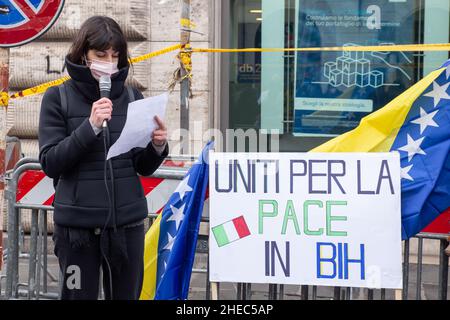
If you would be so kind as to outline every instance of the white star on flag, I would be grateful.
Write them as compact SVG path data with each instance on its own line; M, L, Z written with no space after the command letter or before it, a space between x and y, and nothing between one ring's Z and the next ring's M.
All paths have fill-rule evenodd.
M401 171L401 178L406 179L411 181L415 181L414 180L409 174L409 171L412 169L413 165L408 166L403 168L402 166Z
M410 135L408 133L407 138L407 145L404 146L398 149L399 150L404 151L408 153L408 161L410 162L414 156L414 155L419 154L426 155L426 154L420 147L420 146L423 141L425 137L423 137L417 140L412 139Z
M162 262L164 262L164 267L160 277L161 278L164 276L167 268L167 259L166 259Z
M411 122L420 125L420 132L421 134L425 131L428 126L436 127L440 127L439 126L433 119L433 118L439 110L437 110L431 113L427 114L425 110L422 108L420 108L420 113L421 117Z
M187 175L180 183L174 193L179 193L181 201L183 201L183 199L186 193L189 192L193 191L193 190L188 184L189 179L190 175Z
M450 85L450 83L447 83L442 86L439 86L439 84L435 82L433 82L433 91L430 92L426 94L423 96L435 98L434 99L434 107L436 107L442 98L443 99L449 99L450 101L450 96L448 95L446 91Z
M172 250L172 249L176 236L174 237L171 236L169 232L168 235L168 241L167 245L162 249L165 250L170 250L168 251Z
M166 220L169 221L175 221L176 225L176 231L178 231L179 226L183 220L184 216L184 209L186 204L183 204L180 208L176 208L175 206L170 205L171 209L173 214Z

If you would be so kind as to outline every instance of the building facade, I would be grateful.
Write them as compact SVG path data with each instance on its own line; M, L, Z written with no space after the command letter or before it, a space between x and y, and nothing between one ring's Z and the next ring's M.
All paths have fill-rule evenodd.
M198 154L203 144L213 135L223 143L221 149L246 151L307 151L333 137L356 127L361 118L377 110L414 83L448 59L448 52L374 52L352 53L316 51L306 52L193 53L193 98L189 102L189 126L190 154ZM193 48L283 48L394 44L449 43L450 2L442 0L191 0L191 19L193 23L191 41ZM124 2L105 0L90 3L79 0L67 0L62 14L53 27L39 40L21 47L11 49L11 90L16 91L65 76L64 59L74 35L83 21L94 14L107 15L117 20L122 27L130 43L131 56L136 56L167 47L180 42L180 0L135 0ZM179 65L176 51L134 65L128 84L138 87L146 96L159 94L167 90ZM8 135L20 137L24 154L36 157L38 118L42 94L13 101L8 112ZM172 153L179 154L180 129L180 93L177 85L171 95L166 117ZM247 139L239 141L239 135Z

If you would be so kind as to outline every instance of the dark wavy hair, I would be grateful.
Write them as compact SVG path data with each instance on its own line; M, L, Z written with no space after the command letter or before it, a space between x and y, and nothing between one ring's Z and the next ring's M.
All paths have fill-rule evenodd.
M127 41L125 36L117 22L111 18L106 16L92 16L85 21L81 26L79 31L75 37L68 54L68 58L72 63L83 64L84 58L88 51L92 49L102 51L112 48L119 53L118 68L120 69L129 66L129 56Z

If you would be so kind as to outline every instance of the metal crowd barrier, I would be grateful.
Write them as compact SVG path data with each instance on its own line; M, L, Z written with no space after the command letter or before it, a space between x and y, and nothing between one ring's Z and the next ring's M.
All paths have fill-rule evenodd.
M29 170L41 170L40 164L34 159L24 158L19 161L13 170L7 173L6 178L7 186L5 193L8 206L8 246L6 252L6 276L0 277L0 297L2 293L1 281L6 279L4 295L8 299L16 299L23 295L29 299L58 299L58 293L48 292L48 275L56 282L56 278L48 271L47 220L47 212L53 210L53 206L33 205L27 205L16 203L17 188L20 175ZM421 233L414 237L418 240L417 265L415 288L415 299L420 300L422 292L423 252L423 240L428 239L440 242L438 274L438 289L437 298L441 300L447 300L449 262L449 258L444 251L448 244L448 235ZM330 299L337 300L349 300L354 298L354 291L363 289L355 288L328 287L331 296L318 296L318 286L299 286L299 293L296 298L304 300ZM221 298L221 283L214 284L214 291L209 280L209 260L208 235L199 235L196 253L201 254L206 254L207 264L206 269L194 269L192 273L205 274L205 299ZM403 290L395 292L395 299L408 299L411 285L410 272L410 240L403 241ZM32 209L32 215L30 239L30 254L21 253L20 232L20 217L22 208ZM158 178L182 180L189 168L173 168L161 167L152 177ZM254 292L250 283L236 283L236 300L251 300ZM288 298L284 285L276 284L269 284L267 295L268 300L275 300ZM28 282L19 284L19 258L29 258L28 271ZM375 290L369 289L365 298L371 301L377 297L381 300L386 300L386 289ZM157 213L150 213L148 226L157 218ZM204 215L201 222L208 223L210 218ZM187 161L193 158L186 158Z
M35 159L25 158L19 161L13 170L10 176L8 171L5 180L6 180L5 200L7 201L8 227L8 243L6 257L6 278L5 297L8 299L17 298L21 295L26 295L29 299L41 297L53 299L58 298L58 294L47 292L48 277L47 230L47 212L53 210L53 206L16 204L17 188L20 175L26 171L31 170L41 170L41 166ZM21 227L20 229L21 213L21 209L31 209L30 254L25 254L21 252L24 245L20 243ZM19 283L19 258L29 258L28 283ZM43 279L41 292L41 271L43 271L42 277ZM26 290L18 290L23 286Z
M22 204L16 202L18 184L20 176L25 172L31 170L42 170L38 160L30 158L23 158L18 161L13 170L6 171L5 182L6 180L5 200L7 201L8 227L8 245L5 251L6 275L2 275L0 279L0 296L3 296L2 285L2 280L6 280L4 295L5 299L16 299L22 296L32 299L46 298L47 299L55 299L59 298L59 293L48 292L48 275L55 281L60 279L52 275L48 270L48 238L47 225L48 211L53 211L53 207L39 204ZM21 209L31 209L30 249L28 254L22 252L23 244L21 240L24 238L21 228ZM161 167L152 177L156 178L167 179L182 180L187 172L189 168L185 167ZM28 267L28 282L22 283L19 282L19 258L24 258L29 260ZM195 160L194 158L186 156L168 160L182 163ZM157 217L157 213L150 213L148 217L150 226L152 221ZM193 273L207 273L207 269L194 269ZM208 218L202 218L202 222L207 222ZM199 235L199 239L205 240ZM21 286L25 289L20 290Z

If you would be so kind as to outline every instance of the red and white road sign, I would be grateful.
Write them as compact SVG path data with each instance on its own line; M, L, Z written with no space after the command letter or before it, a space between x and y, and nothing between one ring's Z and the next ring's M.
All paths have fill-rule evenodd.
M59 16L62 10L64 4L64 0L0 0L0 47L11 47L23 45L32 41L42 35L52 26Z

